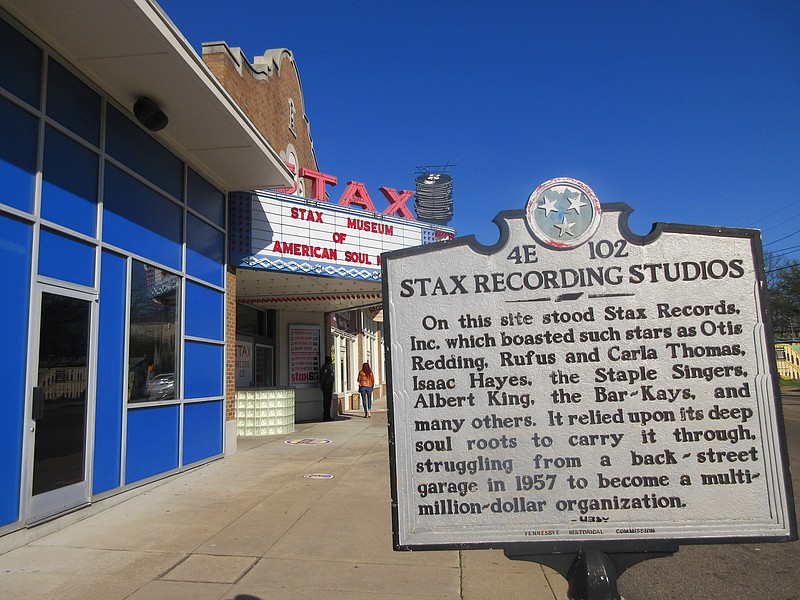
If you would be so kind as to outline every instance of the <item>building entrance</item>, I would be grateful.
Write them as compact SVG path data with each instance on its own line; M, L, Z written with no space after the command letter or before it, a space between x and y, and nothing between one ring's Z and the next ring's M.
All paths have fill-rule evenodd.
M89 444L87 438L90 408L93 404L94 387L91 383L94 379L93 325L95 321L95 295L48 286L41 286L38 293L39 315L38 330L35 339L38 347L31 349L38 360L30 362L36 365L29 380L34 383L30 397L27 433L28 461L26 495L26 523L32 524L89 502L90 494L87 464Z

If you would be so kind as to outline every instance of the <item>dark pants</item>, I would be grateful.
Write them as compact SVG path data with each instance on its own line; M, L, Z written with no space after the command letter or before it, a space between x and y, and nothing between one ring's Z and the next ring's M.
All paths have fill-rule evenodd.
M333 389L333 385L328 386L322 386L323 402L323 420L332 420L331 411Z

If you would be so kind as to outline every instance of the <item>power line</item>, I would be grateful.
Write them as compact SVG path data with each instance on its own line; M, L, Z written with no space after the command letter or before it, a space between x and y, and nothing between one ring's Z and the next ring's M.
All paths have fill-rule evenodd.
M796 262L780 267L774 268L766 271L766 273L770 273L787 269L800 265L800 262Z
M792 233L780 238L766 244L764 244L765 247L783 240L798 234L800 231L796 231Z
M781 226L788 222L798 218L800 218L800 214L795 215L795 216L785 219L781 222L777 224L762 230L761 229L762 233L766 232Z
M800 243L799 245L791 246L787 248L779 250L771 251L770 254L776 256L781 256L785 254L788 254L798 249L800 249Z
M789 208L796 204L800 203L800 199L795 201L770 214L759 219L749 225L748 227L751 227L758 223L784 211Z

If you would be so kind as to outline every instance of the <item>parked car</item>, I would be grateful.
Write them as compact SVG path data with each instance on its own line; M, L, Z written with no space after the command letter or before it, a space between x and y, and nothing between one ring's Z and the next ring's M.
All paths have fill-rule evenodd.
M171 399L175 397L175 377L174 373L162 373L154 376L147 382L147 398L150 400L160 400Z

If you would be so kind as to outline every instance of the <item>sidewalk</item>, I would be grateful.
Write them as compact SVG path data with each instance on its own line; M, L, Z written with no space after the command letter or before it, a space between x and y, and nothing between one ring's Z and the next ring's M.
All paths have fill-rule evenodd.
M58 521L40 526L40 538L0 555L0 588L4 599L144 600L364 599L428 598L478 600L489 598L540 600L565 600L567 584L556 572L536 564L507 560L501 551L487 550L420 552L393 552L392 543L386 412L376 411L369 420L354 412L334 422L302 424L290 435L239 439L239 453L166 480L121 502L110 498ZM325 438L332 443L320 445L288 445L285 441L304 438ZM306 474L330 474L332 479L309 479ZM34 530L9 534L19 537L38 533Z

